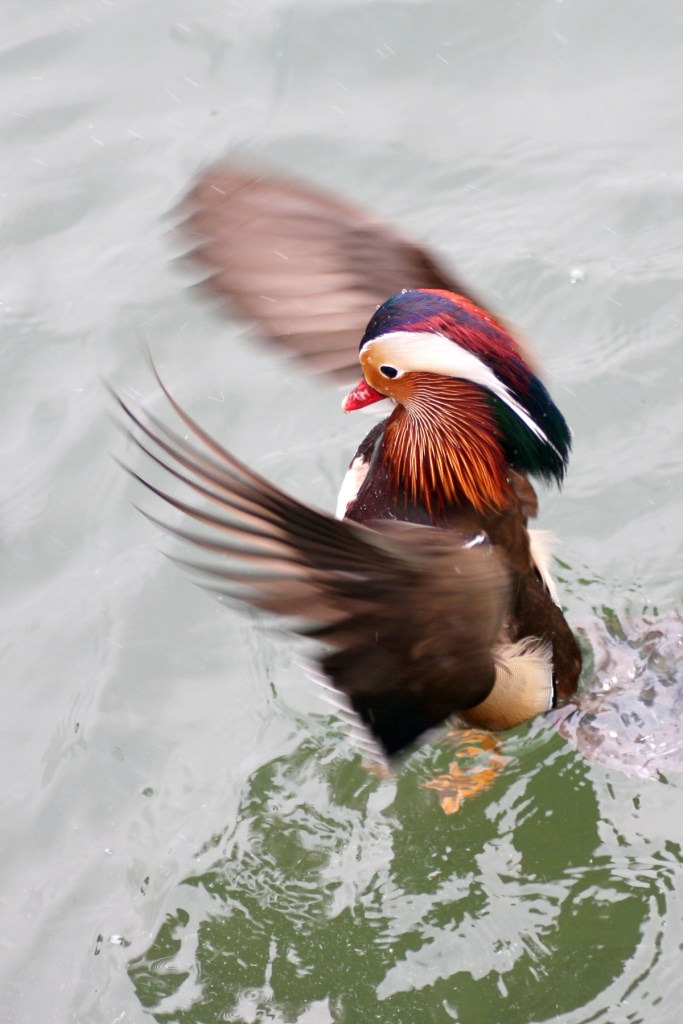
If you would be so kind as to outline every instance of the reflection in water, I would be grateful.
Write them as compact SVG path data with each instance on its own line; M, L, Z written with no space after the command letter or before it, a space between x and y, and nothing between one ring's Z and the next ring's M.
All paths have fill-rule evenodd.
M452 818L444 817L432 795L419 786L449 754L440 744L415 753L392 781L369 774L339 737L309 738L294 754L262 766L252 777L233 830L218 840L211 867L185 880L176 903L149 949L128 967L139 998L158 1021L449 1021L478 1024L484 1021L613 1021L617 1004L630 1021L662 1019L650 1015L659 1000L653 978L665 968L663 922L680 896L680 847L651 828L638 783L592 767L545 723L506 739L510 762L500 780ZM633 750L647 749L646 767L652 767L652 749L631 730L636 721L655 723L660 694L673 699L662 702L664 731L670 737L680 655L680 619L673 617L623 626L620 649L596 647L596 666L622 679L601 691L598 680L587 689L585 709L561 720L560 726L583 752L602 760L610 745L599 738L619 720L625 726L627 762L633 769ZM614 638L618 627L613 622L591 635ZM626 692L625 678L636 682L635 696Z

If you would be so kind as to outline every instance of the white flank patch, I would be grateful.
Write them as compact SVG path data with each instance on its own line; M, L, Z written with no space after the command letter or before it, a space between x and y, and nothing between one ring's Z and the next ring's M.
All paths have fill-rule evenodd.
M343 480L338 497L335 515L337 519L343 519L349 507L355 500L368 473L369 463L361 456L355 456Z
M545 433L529 414L516 400L507 387L483 361L444 335L421 331L411 332L391 332L366 342L361 352L374 353L375 348L380 359L372 358L376 365L388 364L397 368L399 375L411 372L429 372L445 376L465 379L489 390L513 411L537 437L559 454Z
M559 606L559 598L556 586L550 572L550 563L552 550L553 536L549 531L535 530L529 530L529 542L531 559L538 571L555 604Z

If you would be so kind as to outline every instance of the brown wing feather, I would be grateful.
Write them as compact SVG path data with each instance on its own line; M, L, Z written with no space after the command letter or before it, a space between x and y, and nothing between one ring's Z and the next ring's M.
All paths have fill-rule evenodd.
M326 643L328 650L320 658L321 666L390 755L397 752L452 714L481 702L490 691L495 676L493 650L509 595L508 575L493 550L464 549L457 533L403 523L381 523L372 529L347 521L339 521L290 497L245 466L204 432L163 389L189 436L182 436L154 417L116 396L134 443L178 484L184 497L177 497L133 473L152 493L198 525L190 529L154 519L159 525L204 553L205 560L189 565L204 585L233 599L297 621L297 629Z
M374 310L389 297L409 288L438 288L459 292L481 305L462 282L441 267L427 252L369 213L315 190L278 177L226 166L202 175L186 199L187 215L184 227L195 244L193 255L210 270L206 285L244 315L255 321L266 338L296 354L315 372L326 372L344 384L358 377L358 343Z

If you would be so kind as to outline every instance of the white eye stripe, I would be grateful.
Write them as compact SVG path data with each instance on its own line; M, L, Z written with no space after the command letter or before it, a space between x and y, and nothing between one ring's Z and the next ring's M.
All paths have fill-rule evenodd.
M540 440L560 454L541 428L513 396L507 387L483 361L446 336L430 332L395 331L365 342L362 352L372 353L374 365L389 365L401 368L399 372L430 372L445 376L464 378L489 390L508 406Z

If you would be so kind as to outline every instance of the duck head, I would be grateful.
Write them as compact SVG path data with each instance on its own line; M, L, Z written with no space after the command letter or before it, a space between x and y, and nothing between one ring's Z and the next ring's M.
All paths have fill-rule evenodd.
M480 512L502 510L511 498L510 471L527 474L562 483L572 442L569 427L517 342L494 317L465 297L443 290L410 290L393 297L378 308L369 323L359 346L363 378L342 403L347 412L389 396L397 405L386 426L384 453L393 485L413 501L421 501L435 519L450 505L468 504Z

